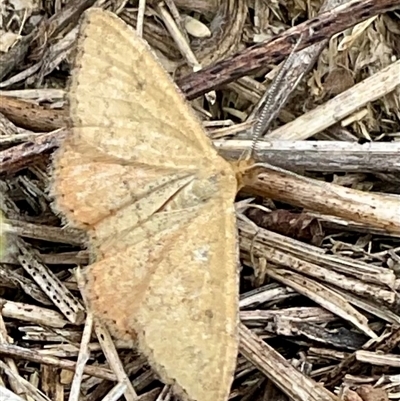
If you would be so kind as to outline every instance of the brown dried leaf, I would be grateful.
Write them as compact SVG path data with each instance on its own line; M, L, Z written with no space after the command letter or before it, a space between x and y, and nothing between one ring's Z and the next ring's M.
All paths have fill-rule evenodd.
M310 216L304 213L295 213L282 209L275 210L267 214L258 209L249 209L247 213L248 217L252 219L258 226L272 231L302 241L308 242L316 246L320 246L324 237L324 233L322 228L317 219Z

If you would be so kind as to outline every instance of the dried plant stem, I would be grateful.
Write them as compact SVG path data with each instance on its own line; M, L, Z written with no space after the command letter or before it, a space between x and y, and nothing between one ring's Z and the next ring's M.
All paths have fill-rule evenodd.
M335 172L374 173L378 172L393 173L400 173L400 142L372 142L361 144L356 142L340 141L307 141L301 140L297 141L283 140L275 141L258 141L255 158L259 162L266 163L289 170L300 170L324 172ZM242 153L250 148L252 141L248 140L215 140L214 144L224 158L231 160L238 160ZM306 132L308 127L303 126Z
M321 385L319 385L310 378L304 375L294 367L276 351L271 347L260 339L241 323L239 326L240 340L240 351L243 356L254 365L272 381L279 388L289 397L294 401L340 401L337 397Z
M372 314L387 322L388 322L396 326L400 326L400 316L393 311L383 305L378 304L374 303L374 298L367 299L359 297L349 292L341 290L336 287L334 288L328 285L328 288L330 288L343 297L348 302L358 308L370 314Z
M28 164L32 163L41 156L52 151L59 146L59 145L65 138L68 132L68 129L62 129L35 137L34 140L12 147L0 152L0 174L13 174L24 168ZM1 105L1 98L0 103Z
M41 325L54 328L64 328L68 323L60 313L50 309L34 305L10 301L0 298L2 309L2 315L8 318L15 319L32 324Z
M80 392L83 374L84 374L84 369L88 360L90 356L89 345L92 332L93 324L93 314L88 310L82 336L79 353L74 374L74 378L72 383L69 397L67 401L79 401Z
M76 363L72 361L51 356L42 355L36 351L18 346L9 344L0 344L0 355L4 355L13 358L23 359L29 361L40 364L42 364L64 369L71 371L75 371L76 367ZM114 373L104 367L87 365L84 369L84 373L88 375L111 381L116 381L117 379Z
M15 235L48 241L74 245L79 247L84 241L84 236L82 232L76 229L56 227L46 226L24 222L23 221L8 219L6 224L4 224L5 228L5 232Z
M400 234L400 202L396 198L349 189L338 185L320 182L315 180L315 186L310 179L304 180L288 174L267 169L269 171L254 170L244 177L244 184L255 194L288 203L311 210L340 217L357 223L361 223L384 230L388 233Z
M43 107L30 102L6 96L0 96L0 112L18 126L38 132L46 132L65 127L67 124L68 114L68 110L64 109L60 109L56 110Z
M142 37L143 35L143 27L144 19L146 4L146 0L139 0L138 11L137 22L136 31L138 35L138 36Z
M126 382L120 382L116 384L102 400L103 401L118 401L124 394L127 388L127 386Z
M125 392L124 394L126 401L134 401L137 399L137 395L128 377L125 372L121 361L119 358L117 351L109 333L107 329L98 323L95 323L94 327L98 339L105 356L111 368L117 377L119 383L124 383L126 386Z
M19 262L26 271L55 305L71 323L76 324L82 323L84 316L84 310L82 306L73 295L57 277L47 266L43 264L33 252L28 244L26 244L22 239L18 239L18 247L21 253L18 257Z

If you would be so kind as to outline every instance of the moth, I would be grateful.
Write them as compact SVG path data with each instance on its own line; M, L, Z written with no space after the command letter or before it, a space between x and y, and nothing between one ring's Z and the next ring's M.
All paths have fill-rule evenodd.
M132 28L110 12L94 8L86 11L80 24L75 63L68 93L72 131L55 155L52 192L55 199L55 208L70 224L87 231L92 260L85 272L85 294L95 315L117 338L134 340L164 382L173 384L177 392L189 399L199 401L224 401L228 399L236 364L238 347L238 253L234 201L238 188L237 174L233 166L218 155L194 113L145 41L138 37Z

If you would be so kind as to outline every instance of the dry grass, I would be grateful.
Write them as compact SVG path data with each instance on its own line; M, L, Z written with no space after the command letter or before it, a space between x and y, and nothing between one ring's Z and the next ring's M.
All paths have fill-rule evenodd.
M253 124L259 110L268 110L261 130L265 135L256 152L259 161L271 164L247 180L247 186L238 198L241 263L241 346L231 398L237 400L304 400L383 401L400 399L400 316L399 312L400 266L400 144L400 114L399 13L389 12L369 19L294 55L283 78L273 85L279 65L268 65L191 102L222 154L233 159L250 147ZM1 223L11 249L0 257L0 400L20 401L109 400L127 399L166 400L171 396L169 389L161 384L142 357L93 327L92 315L85 313L76 278L77 267L89 263L81 233L65 228L53 212L47 190L50 179L51 154L65 135L68 107L64 99L76 36L77 16L94 1L30 0L0 1L0 206L8 221ZM160 57L164 66L178 80L200 66L206 67L318 15L322 1L175 0L176 9L147 0L143 25L144 36ZM96 1L96 5L113 10L135 27L138 14L136 1ZM181 15L180 25L169 25L165 15ZM325 9L342 3L338 0L324 4Z

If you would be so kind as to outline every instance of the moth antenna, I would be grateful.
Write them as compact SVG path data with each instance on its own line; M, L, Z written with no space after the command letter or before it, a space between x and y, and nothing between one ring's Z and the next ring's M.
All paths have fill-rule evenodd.
M253 158L257 147L257 144L263 133L267 132L274 116L274 107L275 99L281 84L288 71L289 71L294 61L296 52L301 42L302 34L288 57L280 69L277 76L275 78L266 94L265 98L260 101L260 105L255 122L252 128L252 142L250 150L250 157ZM283 104L279 106L282 107Z

